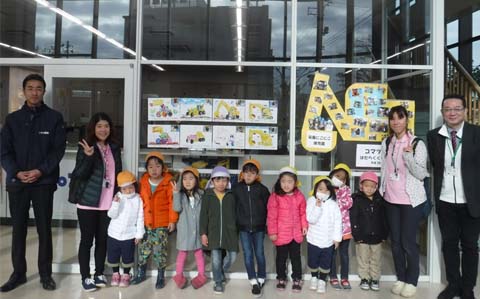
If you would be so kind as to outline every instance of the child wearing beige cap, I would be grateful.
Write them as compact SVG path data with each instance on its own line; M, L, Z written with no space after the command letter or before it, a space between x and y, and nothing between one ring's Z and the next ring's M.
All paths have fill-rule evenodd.
M145 233L144 224L143 203L135 187L136 180L134 175L128 171L122 171L117 176L117 183L120 190L113 199L111 207L108 212L108 215L111 219L108 229L107 250L107 263L112 266L113 272L111 283L112 286L128 287L130 283L130 270L134 262L135 245L139 243ZM123 267L123 273L121 276L119 271L120 265L120 260Z

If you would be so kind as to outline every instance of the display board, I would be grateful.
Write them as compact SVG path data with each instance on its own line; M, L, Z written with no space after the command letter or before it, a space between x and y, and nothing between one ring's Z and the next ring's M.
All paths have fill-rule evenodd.
M390 108L399 105L405 106L409 115L408 127L412 134L414 130L415 102L411 100L387 99L388 85L372 83L354 83L345 91L345 107L341 106L339 101L333 92L329 84L329 75L316 73L312 86L303 124L301 140L304 148L312 152L329 152L336 147L338 133L344 141L358 141L381 142L388 133L388 120L387 116Z

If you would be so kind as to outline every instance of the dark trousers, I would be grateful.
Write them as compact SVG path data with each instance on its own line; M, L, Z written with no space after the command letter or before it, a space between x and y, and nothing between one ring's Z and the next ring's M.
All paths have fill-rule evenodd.
M77 209L78 220L81 234L80 244L78 252L78 256L81 276L83 280L90 277L90 251L95 239L94 259L95 257L95 276L103 275L105 265L107 241L107 232L110 219L107 215L107 211Z
M348 279L349 269L349 247L350 239L348 239L340 242L339 246L333 253L332 262L329 274L331 278L337 278L336 259L337 251L340 256L341 275L341 279Z
M438 201L438 218L442 240L442 249L445 266L447 282L455 288L461 288L466 291L472 291L476 283L479 259L478 248L478 242L480 230L480 218L475 218L471 217L466 204L452 204L441 201ZM460 271L460 261L459 242L462 248L461 261L461 274Z
M302 277L301 256L300 252L301 244L296 242L293 239L289 244L278 246L276 246L277 253L276 258L276 263L277 279L286 280L287 276L286 271L286 262L289 257L292 265L292 279L300 280Z
M24 275L27 270L27 265L25 256L26 252L26 240L30 207L32 204L34 213L39 245L38 250L38 266L40 277L49 277L52 273L52 240L51 225L53 206L53 199L54 187L50 186L37 186L20 189L22 190L8 192L9 196L9 206L12 223L12 241L11 256L14 273Z
M416 240L419 223L422 217L423 204L420 205L414 208L410 205L405 205L386 203L386 215L390 230L390 234L393 260L397 277L398 280L416 286L418 282L419 272L419 248Z

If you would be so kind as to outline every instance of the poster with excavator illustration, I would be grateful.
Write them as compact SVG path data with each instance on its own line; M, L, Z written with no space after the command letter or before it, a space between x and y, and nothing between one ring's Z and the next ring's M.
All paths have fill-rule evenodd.
M245 127L241 126L213 126L213 137L212 148L217 149L245 149Z
M390 108L401 104L407 109L409 116L408 129L414 132L415 102L411 100L388 99L388 84L354 83L345 91L345 107L341 106L339 101L329 85L329 75L316 73L314 79L303 123L301 141L304 148L312 152L329 152L336 147L338 133L344 141L356 141L381 142L388 133L388 113Z
M210 149L212 146L212 127L209 125L180 125L180 146L187 148L206 149Z
M278 146L278 127L250 126L246 126L246 136L245 149L270 150L277 150Z
M212 99L202 98L180 98L180 110L181 120L190 120L194 121L198 120L207 121L212 121Z
M276 124L277 120L278 106L277 101L271 100L272 101L266 100L247 100L246 103L246 122L253 123L263 123Z
M173 121L180 120L180 104L178 98L147 98L148 112L148 121Z
M220 122L244 122L245 110L245 100L229 99L213 99L213 121Z
M180 131L178 125L160 125L154 124L156 125L148 124L148 136L147 143L148 141L147 147L158 148L178 148L180 145Z

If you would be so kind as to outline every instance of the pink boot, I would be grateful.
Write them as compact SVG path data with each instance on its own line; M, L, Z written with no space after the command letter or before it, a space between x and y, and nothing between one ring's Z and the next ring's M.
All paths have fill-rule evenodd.
M185 277L181 274L178 274L174 276L173 279L177 285L179 287L177 288L184 289L187 285L187 281Z
M191 283L193 287L193 288L197 289L203 286L207 281L207 277L203 275L200 274L196 276L196 277L192 279Z

